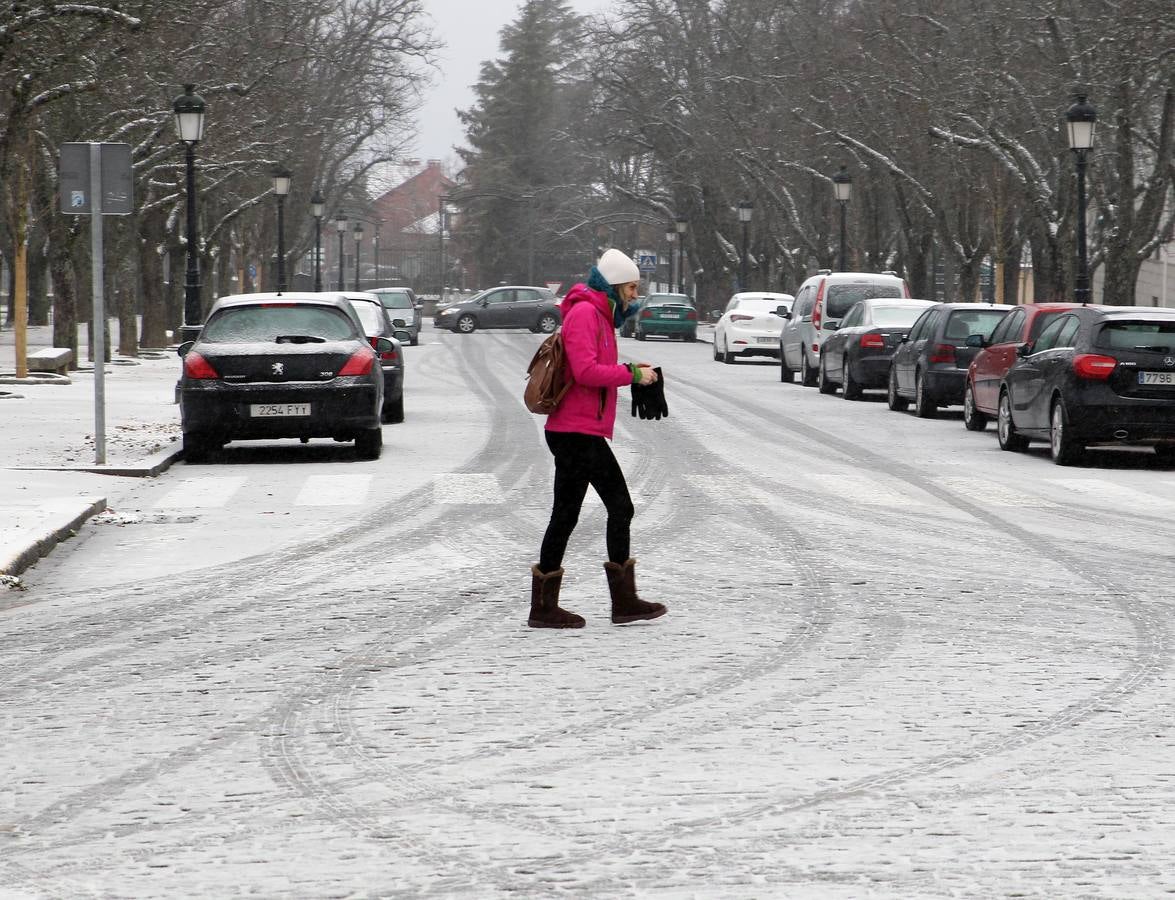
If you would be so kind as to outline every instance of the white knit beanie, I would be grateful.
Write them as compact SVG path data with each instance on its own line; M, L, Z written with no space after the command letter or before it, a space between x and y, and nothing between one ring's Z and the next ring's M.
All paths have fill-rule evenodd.
M621 251L615 248L610 248L604 252L595 265L610 285L617 285L640 281L641 276L640 270L632 259Z

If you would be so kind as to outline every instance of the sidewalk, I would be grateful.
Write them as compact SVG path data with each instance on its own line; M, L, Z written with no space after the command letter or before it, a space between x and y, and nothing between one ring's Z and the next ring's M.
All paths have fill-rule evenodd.
M179 410L172 400L180 363L174 353L153 353L136 360L115 357L105 370L106 465L96 466L94 438L95 407L93 370L82 351L81 371L70 372L68 378L42 378L15 384L15 335L10 327L0 331L0 589L19 587L18 575L72 534L87 518L103 510L138 478L160 474L179 455ZM28 332L28 352L52 345L50 327L34 325Z

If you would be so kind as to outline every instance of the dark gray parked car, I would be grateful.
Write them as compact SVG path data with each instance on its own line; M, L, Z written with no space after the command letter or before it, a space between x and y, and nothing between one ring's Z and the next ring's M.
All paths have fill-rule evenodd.
M480 328L526 328L534 332L553 333L561 322L561 313L553 291L546 287L504 285L485 290L471 298L454 303L438 310L434 318L434 325L460 333L470 334Z

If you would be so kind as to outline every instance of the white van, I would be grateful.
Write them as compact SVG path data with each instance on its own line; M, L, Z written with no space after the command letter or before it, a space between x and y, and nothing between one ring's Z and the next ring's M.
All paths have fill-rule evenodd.
M910 298L910 291L904 280L893 273L837 273L823 270L803 281L780 335L781 382L792 382L796 371L800 372L802 384L815 387L818 374L820 346L826 336L836 329L849 309L860 300L874 298Z

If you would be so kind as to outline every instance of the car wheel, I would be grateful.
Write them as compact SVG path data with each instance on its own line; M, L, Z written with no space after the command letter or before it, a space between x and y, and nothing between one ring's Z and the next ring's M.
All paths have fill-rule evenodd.
M477 321L474 316L467 314L462 314L455 323L455 330L460 333L467 334L473 333L477 328Z
M892 411L903 411L908 410L909 401L898 393L896 371L891 367L888 383L887 392L887 402L888 408Z
M355 447L357 456L362 459L373 460L380 458L382 447L382 429L376 428L359 433L355 439Z
M817 387L820 394L830 395L836 393L836 385L828 379L826 369L826 358L822 353L819 363L817 377Z
M721 361L721 355L719 354L717 342L715 341L712 345L712 355L714 361Z
M794 371L788 365L781 346L780 357L780 379L781 383L794 383Z
M634 336L635 340L640 341L645 341L645 336L643 332L638 329L634 331Z
M209 454L216 446L207 435L201 432L195 432L183 431L182 436L182 442L183 456L186 463L193 464L204 462Z
M419 343L419 338L418 334L414 334L410 339L410 346L417 346Z
M811 387L816 385L817 377L817 372L808 364L807 349L801 349L801 369L800 373L801 379L801 385Z
M969 381L965 388L963 407L963 422L967 430L976 432L985 430L988 421L987 415L976 410L972 385Z
M402 395L393 401L384 404L382 422L394 424L402 423L404 419L404 408L403 397Z
M734 354L730 351L728 346L724 344L724 350L722 358L723 364L732 365L735 360Z
M540 317L537 324L537 331L544 334L551 334L558 328L558 320L554 315L547 313Z
M696 342L697 338L696 333L690 333L685 336L686 342Z
M1073 438L1063 401L1059 397L1054 400L1050 416L1050 454L1054 462L1058 465L1065 466L1072 465L1080 460L1084 456L1085 446Z
M1167 464L1171 464L1175 463L1175 444L1155 444L1154 449L1156 455L1160 461Z
M925 381L924 374L919 371L915 377L915 413L918 417L925 418L935 418L937 411L937 405L933 403L928 393L925 388Z
M844 399L853 401L861 399L862 393L861 385L854 379L849 358L846 353L844 360L843 368L842 395Z
M1001 450L1009 451L1022 451L1027 447L1028 441L1016 431L1011 414L1010 394L1005 390L1000 395L997 410L997 436Z

